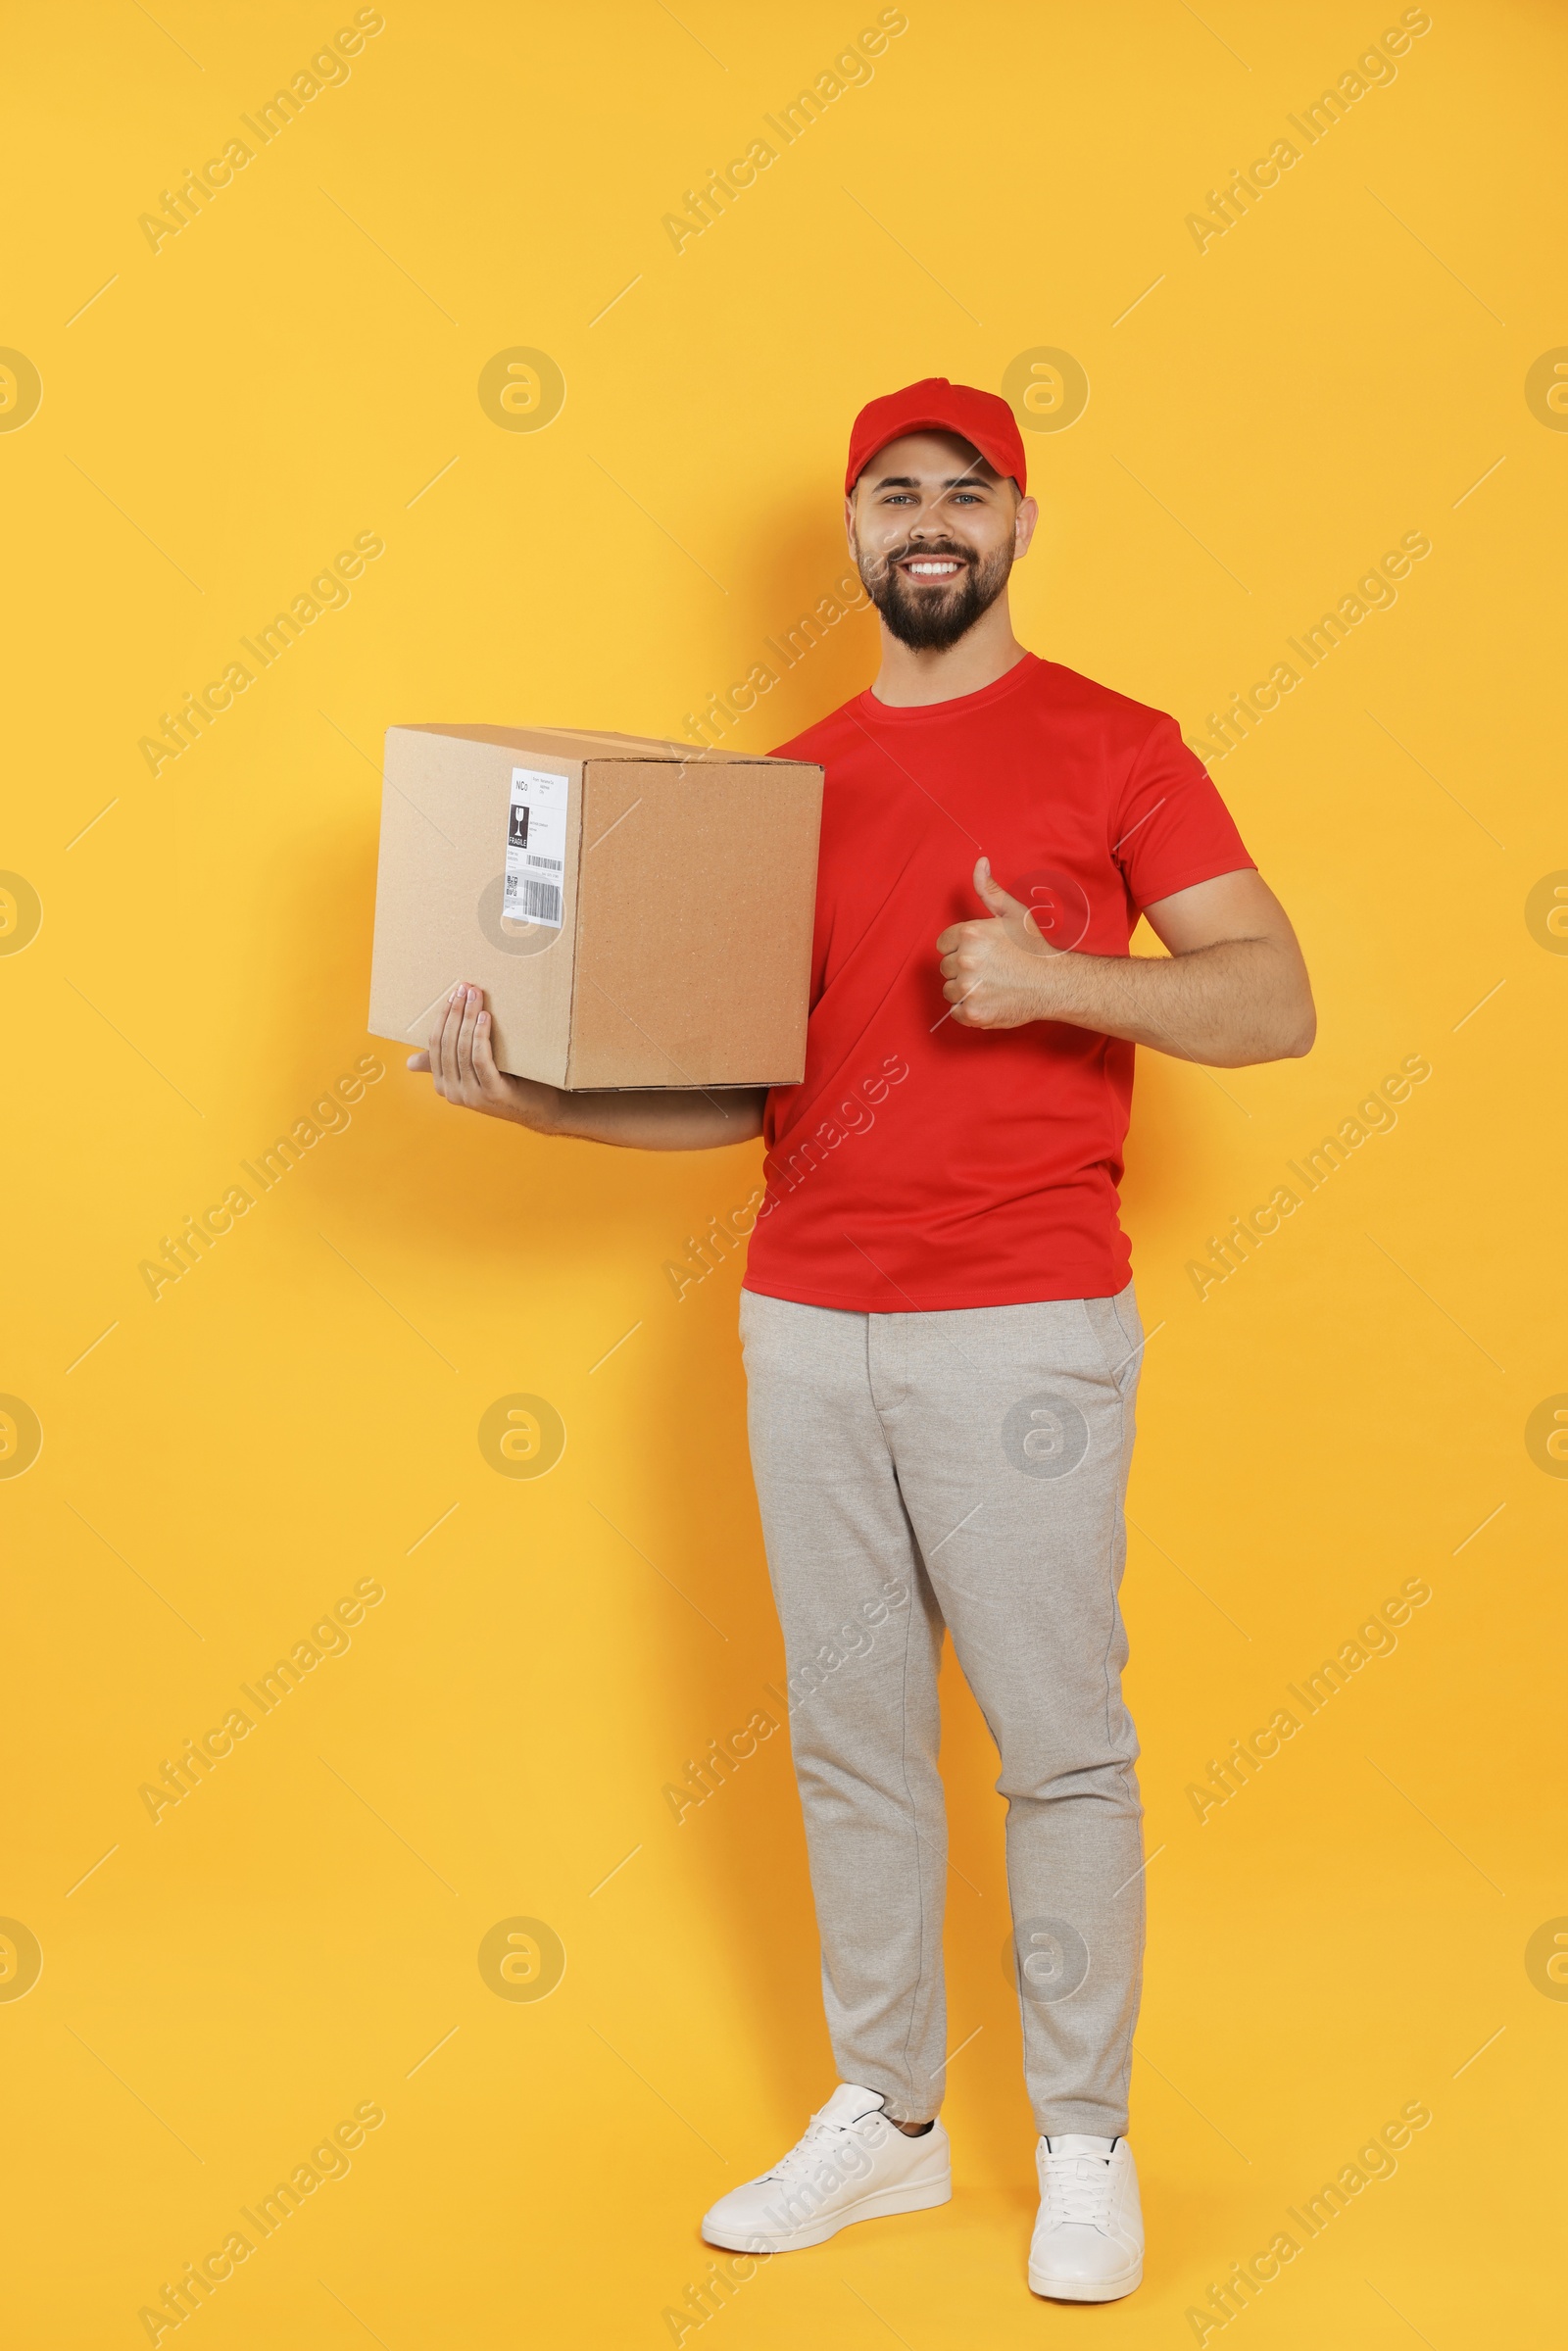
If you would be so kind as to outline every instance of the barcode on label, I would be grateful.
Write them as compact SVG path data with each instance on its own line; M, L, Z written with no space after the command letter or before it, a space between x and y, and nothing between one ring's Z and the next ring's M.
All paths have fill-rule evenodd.
M563 871L564 859L538 856L529 852L526 861L529 865L557 872Z
M562 920L562 892L559 885L527 876L522 878L519 887L517 877L510 876L507 882L505 911L510 919L546 922L559 927Z

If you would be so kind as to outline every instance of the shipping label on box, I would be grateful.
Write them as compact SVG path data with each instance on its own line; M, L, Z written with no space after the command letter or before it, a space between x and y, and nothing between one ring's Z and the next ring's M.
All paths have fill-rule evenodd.
M512 772L502 914L514 921L538 921L552 928L561 929L569 794L566 779L546 771L518 766Z

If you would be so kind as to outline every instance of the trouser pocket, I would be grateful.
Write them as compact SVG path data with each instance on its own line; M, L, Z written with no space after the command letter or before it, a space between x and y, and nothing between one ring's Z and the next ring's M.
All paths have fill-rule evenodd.
M1129 1282L1122 1292L1114 1297L1083 1299L1084 1312L1107 1371L1121 1396L1129 1396L1137 1381L1141 1367L1144 1336L1133 1284Z

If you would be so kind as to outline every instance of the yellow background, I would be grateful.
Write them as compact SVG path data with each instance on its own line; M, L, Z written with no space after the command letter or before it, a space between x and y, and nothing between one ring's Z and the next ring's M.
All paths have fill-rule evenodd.
M657 2342L706 2266L698 2215L793 2138L830 2082L801 1836L782 1735L677 1827L662 1789L760 1705L780 1667L745 1457L733 1263L676 1301L662 1264L755 1188L758 1152L624 1157L454 1115L364 1031L383 727L478 717L672 732L842 571L838 484L848 421L864 398L930 371L996 387L1020 352L1064 348L1093 386L1080 420L1028 442L1044 527L1014 591L1026 642L1179 717L1191 734L1412 527L1434 553L1215 775L1308 951L1322 1029L1308 1060L1220 1075L1143 1055L1125 1199L1149 1347L1126 1592L1148 1819L1152 1945L1133 2114L1151 2230L1145 2288L1100 2314L1031 2303L1022 2273L1034 2198L990 1746L956 1681L950 1709L953 2206L762 2268L702 2332L730 2346L1192 2341L1186 2312L1411 2099L1433 2124L1237 2321L1252 2345L1549 2340L1548 2175L1566 2011L1525 1946L1568 1906L1554 1793L1563 1485L1526 1450L1529 1414L1568 1386L1558 1207L1562 958L1524 916L1532 887L1567 865L1557 697L1565 438L1526 405L1526 369L1568 338L1558 238L1565 33L1557 9L1436 1L1431 31L1238 225L1200 254L1184 220L1398 17L1365 6L972 7L910 0L907 31L717 222L677 255L660 222L876 16L821 0L767 15L714 0L553 11L389 0L384 30L193 222L154 254L138 226L352 12L99 0L11 18L5 118L9 262L0 340L38 367L43 405L1 443L10 715L1 864L39 893L43 928L0 965L10 1066L2 1388L39 1415L42 1454L0 1492L7 1548L11 1827L1 1909L39 1938L43 1976L0 2014L8 2063L12 2338L101 2351L362 2101L386 2122L188 2324L220 2347ZM1243 1272L1200 1301L1184 1266L1409 1053L1433 1075ZM1434 1598L1246 1791L1200 1826L1184 1790L1410 1576ZM363 530L386 553L194 747L151 776L137 743ZM387 1597L199 1789L152 1824L137 1790L365 1577ZM156 1304L136 1268L366 1053L389 1074ZM847 618L730 739L765 750L867 681L875 634ZM476 1443L481 1414L516 1392L550 1400L568 1440L549 1477L499 1477ZM515 345L549 353L568 389L547 430L501 431L478 404L480 369ZM566 1975L544 2001L498 1998L476 1964L482 1936L520 1916L561 1935Z

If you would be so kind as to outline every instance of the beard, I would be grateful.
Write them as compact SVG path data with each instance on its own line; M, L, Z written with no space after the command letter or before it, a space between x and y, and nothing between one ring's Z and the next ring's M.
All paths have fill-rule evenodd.
M993 605L1007 583L1013 559L1010 543L983 561L956 542L943 542L904 548L874 564L863 558L857 558L861 582L893 635L912 650L946 651L957 642ZM948 582L915 584L897 566L917 552L921 557L957 559L964 567Z

